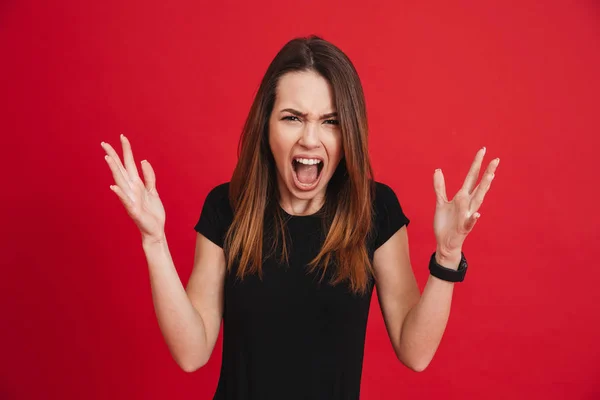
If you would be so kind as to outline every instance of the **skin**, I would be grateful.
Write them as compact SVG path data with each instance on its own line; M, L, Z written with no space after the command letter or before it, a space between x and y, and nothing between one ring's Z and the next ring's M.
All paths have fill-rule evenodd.
M407 229L405 225L374 253L374 267L376 276L378 297L387 330L395 352L399 360L408 367L418 372L423 371L430 363L440 343L448 321L451 305L454 283L441 280L430 274L422 295L419 292L410 261ZM458 269L463 244L466 237L472 230L480 215L478 212L489 189L499 162L498 157L489 163L479 185L474 186L478 178L486 148L482 148L477 153L462 187L450 202L446 195L444 178L441 169L435 170L433 179L436 198L436 206L434 218L434 231L437 242L436 261L446 268Z
M279 81L273 110L269 119L269 144L276 163L278 184L280 195L280 204L285 211L292 215L306 215L316 213L323 204L327 185L343 156L341 133L335 113L335 105L332 89L327 80L313 71L286 73ZM323 159L323 167L318 185L313 190L303 190L294 183L292 160L301 153L306 158L317 157Z
M183 288L170 255L164 231L165 213L156 188L156 179L152 166L145 159L141 164L144 180L139 177L129 140L121 134L124 164L110 144L102 142L106 161L116 182L110 186L140 230L149 268L153 299L159 325L172 356L184 371L192 372L206 364L217 341L223 312L223 288L225 272L225 257L222 249L201 235L197 234L193 269L187 287ZM269 141L277 166L281 206L292 215L305 215L317 212L323 203L326 186L343 155L339 127L322 116L335 111L331 89L326 80L312 72L289 73L280 80L275 105L269 121ZM405 225L375 252L373 261L376 277L378 297L387 331L398 359L413 371L423 371L430 363L439 345L448 320L454 283L443 281L430 275L422 295L419 291L410 261L407 229ZM443 266L457 270L464 241L475 225L480 215L478 211L491 185L500 159L494 159L488 164L480 183L476 186L485 152L483 147L477 153L462 187L449 202L446 193L442 170L435 170L433 179L436 202L433 228L437 242L436 261ZM298 152L322 157L324 164L320 183L310 191L299 190L293 182L291 161ZM299 112L282 111L289 108Z

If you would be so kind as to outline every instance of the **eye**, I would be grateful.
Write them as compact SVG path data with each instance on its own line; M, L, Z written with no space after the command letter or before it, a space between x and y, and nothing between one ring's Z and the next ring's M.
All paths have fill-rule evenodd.
M333 125L339 125L339 120L333 119L328 119L330 120L326 120L325 123Z
M284 120L295 121L299 121L299 120L296 116L290 115L286 116L285 116L281 119Z

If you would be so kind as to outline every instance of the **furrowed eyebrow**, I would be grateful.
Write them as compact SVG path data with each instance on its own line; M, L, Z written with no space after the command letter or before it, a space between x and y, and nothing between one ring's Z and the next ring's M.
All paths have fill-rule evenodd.
M326 119L334 117L337 117L338 115L338 113L337 112L333 112L331 113L325 114L321 116L321 119Z
M303 118L307 116L308 115L307 113L303 113L297 110L289 108L285 108L287 109L283 109L279 112L288 112L296 116L303 117ZM337 117L339 113L335 112L331 112L333 113L328 113L321 116L320 119L327 119L333 117Z

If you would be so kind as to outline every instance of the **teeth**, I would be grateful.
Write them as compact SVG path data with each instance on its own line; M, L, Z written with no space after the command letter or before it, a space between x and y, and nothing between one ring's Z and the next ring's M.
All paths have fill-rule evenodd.
M322 161L321 160L317 159L310 159L300 158L296 158L295 161L306 165L313 165L318 164Z

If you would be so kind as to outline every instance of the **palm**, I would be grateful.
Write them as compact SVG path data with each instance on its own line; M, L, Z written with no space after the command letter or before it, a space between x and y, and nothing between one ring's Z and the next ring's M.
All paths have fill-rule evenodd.
M132 218L142 233L142 235L151 236L155 232L160 232L163 228L165 220L165 211L162 202L159 197L157 192L152 193L148 191L140 178L132 180L131 184L134 195L134 201L131 207L126 207L128 213Z
M166 216L164 208L157 191L154 172L150 164L146 161L141 162L145 183L140 178L135 164L131 147L128 139L121 135L123 150L124 167L115 150L107 143L102 142L102 146L107 152L106 160L112 172L116 185L112 188L119 197L129 215L138 227L143 237L148 238L159 238L163 236Z
M444 178L440 169L434 173L434 187L436 194L436 208L434 218L434 232L439 248L446 252L460 251L466 237L473 228L479 216L478 211L494 177L494 173L499 163L499 159L492 160L489 164L480 183L475 188L485 151L485 147L477 153L462 187L450 202L446 195Z

